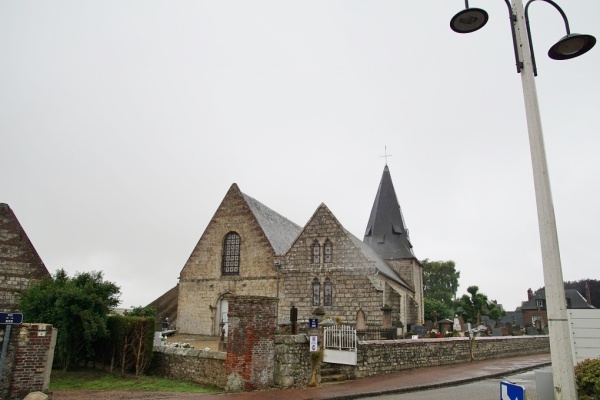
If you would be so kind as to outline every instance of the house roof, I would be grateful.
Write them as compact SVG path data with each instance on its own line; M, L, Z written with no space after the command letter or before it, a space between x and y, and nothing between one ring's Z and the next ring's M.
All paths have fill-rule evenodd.
M584 309L595 308L587 303L586 299L575 289L565 289L565 297L570 299L570 306L567 308L576 309ZM533 310L538 309L536 302L536 300L546 300L545 289L539 289L533 296L530 300L523 302L520 310Z
M261 227L274 250L277 255L282 255L288 250L303 228L279 214L257 200L246 194L241 193L256 219Z
M382 259L397 259L416 258L413 252L409 237L408 231L405 225L402 213L394 188L388 166L386 164L378 189L364 236L363 242L370 246Z

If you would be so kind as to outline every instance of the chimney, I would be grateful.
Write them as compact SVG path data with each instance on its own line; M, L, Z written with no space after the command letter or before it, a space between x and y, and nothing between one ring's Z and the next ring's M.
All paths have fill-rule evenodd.
M588 305L592 306L591 299L590 289L588 283L588 282L586 282L585 285L585 295Z
M533 292L531 288L530 288L527 290L528 300L532 300L533 298Z

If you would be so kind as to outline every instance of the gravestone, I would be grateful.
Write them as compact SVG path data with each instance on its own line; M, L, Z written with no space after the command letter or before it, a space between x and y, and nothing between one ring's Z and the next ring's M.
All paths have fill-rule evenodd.
M413 333L413 335L415 335L421 338L425 337L427 333L427 330L425 326L416 324L411 326L411 330Z
M426 331L431 331L434 327L433 321L427 320L424 325ZM414 330L413 331L414 333Z

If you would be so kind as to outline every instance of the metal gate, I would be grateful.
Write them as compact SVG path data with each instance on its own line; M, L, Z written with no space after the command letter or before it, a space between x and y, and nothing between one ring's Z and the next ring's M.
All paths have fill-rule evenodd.
M357 365L357 337L356 330L350 326L346 325L337 325L324 328L324 357L323 362L351 365Z

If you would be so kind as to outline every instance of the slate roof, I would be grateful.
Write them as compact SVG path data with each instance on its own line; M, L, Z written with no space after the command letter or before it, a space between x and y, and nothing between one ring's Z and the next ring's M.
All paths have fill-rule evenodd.
M569 309L590 309L595 307L588 304L585 298L575 289L565 289L565 297L570 299L570 304ZM520 308L523 310L534 310L538 309L536 301L540 299L544 300L544 308L546 308L545 300L546 298L544 289L540 289L533 295L532 299L524 302Z
M401 210L394 188L388 166L386 165L384 169L365 233L363 242L370 246L382 259L397 259L416 258L413 252L408 233L406 228Z
M253 213L268 239L277 255L283 255L291 246L303 228L279 214L252 197L242 193L242 195Z
M378 273L384 276L410 291L414 292L414 289L410 287L405 280L400 277L398 273L391 268L371 247L346 230L344 229L353 242L354 242L364 256L368 259L374 261Z

